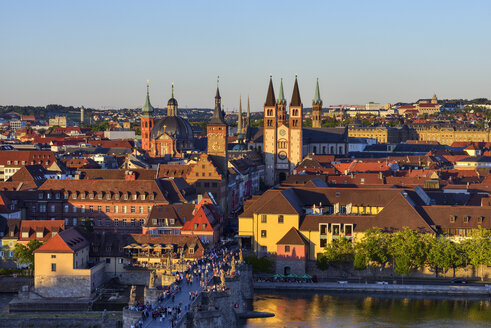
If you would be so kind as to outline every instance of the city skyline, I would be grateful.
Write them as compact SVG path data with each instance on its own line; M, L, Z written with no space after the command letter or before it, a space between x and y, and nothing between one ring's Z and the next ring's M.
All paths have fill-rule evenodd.
M325 105L347 104L410 102L436 94L440 99L490 97L489 92L491 67L488 56L491 46L483 41L491 24L487 19L491 10L490 4L483 1L473 1L469 3L434 1L430 3L419 1L404 4L381 1L369 4L360 1L348 3L318 2L303 4L277 2L237 4L216 1L211 4L197 2L181 3L139 3L91 2L81 4L46 2L3 3L0 15L0 27L9 33L2 34L0 94L1 105L46 105L51 103L98 108L134 108L143 106L146 89L146 80L150 80L150 93L153 105L163 108L171 95L171 82L175 82L175 95L181 108L212 108L218 74L224 109L237 111L240 95L244 99L250 95L252 111L261 111L266 96L265 92L271 73L276 90L282 77L286 95L291 95L295 74L298 74L300 92L305 107L310 107L315 88L315 81L319 78L321 96Z

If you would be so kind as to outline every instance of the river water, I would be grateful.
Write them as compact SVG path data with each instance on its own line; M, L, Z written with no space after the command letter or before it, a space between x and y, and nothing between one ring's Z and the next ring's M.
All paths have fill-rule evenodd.
M275 317L262 319L249 319L243 326L248 328L293 327L412 327L425 328L456 327L491 327L491 302L490 298L476 299L420 297L379 296L375 297L356 294L289 293L283 292L267 293L255 293L254 310L275 313Z

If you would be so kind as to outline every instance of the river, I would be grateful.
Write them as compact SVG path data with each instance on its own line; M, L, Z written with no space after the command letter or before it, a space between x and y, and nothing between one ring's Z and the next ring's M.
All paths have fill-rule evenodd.
M452 298L383 296L369 297L357 294L289 293L285 292L265 293L255 293L254 310L275 313L275 317L262 319L249 319L244 326L248 328L297 327L416 327L421 328L460 327L491 327L491 299L472 299Z

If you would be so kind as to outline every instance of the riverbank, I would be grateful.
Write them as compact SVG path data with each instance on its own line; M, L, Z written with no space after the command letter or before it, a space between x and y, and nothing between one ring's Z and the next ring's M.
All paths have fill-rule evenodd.
M278 282L253 282L254 290L268 290L272 291L279 290L287 290L319 292L326 291L355 293L394 294L434 295L447 296L484 296L491 297L491 286L477 286L435 285L414 285L392 284L375 284L353 283L300 283Z

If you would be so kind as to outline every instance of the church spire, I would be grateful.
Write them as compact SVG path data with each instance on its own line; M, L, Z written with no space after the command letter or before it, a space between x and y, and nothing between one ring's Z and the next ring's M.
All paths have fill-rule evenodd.
M246 121L247 127L249 127L250 121L250 104L249 97L248 95L247 102L247 112Z
M215 99L215 107L213 115L210 120L210 124L215 124L226 125L225 120L224 122L224 117L223 113L221 109L221 98L219 90L219 84L218 86L219 81L219 77L217 77L217 89Z
M149 96L149 80L147 80L147 89L146 100L144 106L142 107L142 111L145 116L150 116L151 113L153 113L154 109L152 105L151 104Z
M272 75L270 75L270 81L267 96L265 104L265 106L275 106L275 98L273 85L272 80Z
M238 122L238 134L241 134L243 129L242 124L243 119L242 114L241 95L239 99L239 105Z
M321 98L320 97L320 93L319 88L318 77L317 79L315 93L315 94L313 102L315 104L321 104L322 102Z
M279 95L277 101L279 103L285 104L286 102L286 100L284 96L283 85L282 79L281 77L280 88Z
M297 77L297 75L295 75L295 81L290 106L301 106L301 101L298 84Z

